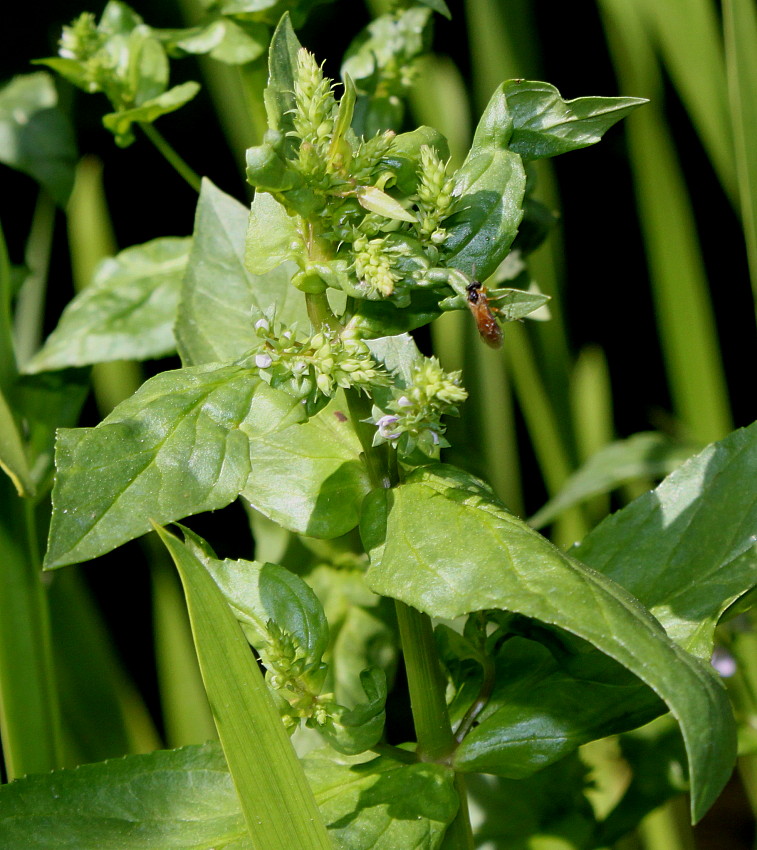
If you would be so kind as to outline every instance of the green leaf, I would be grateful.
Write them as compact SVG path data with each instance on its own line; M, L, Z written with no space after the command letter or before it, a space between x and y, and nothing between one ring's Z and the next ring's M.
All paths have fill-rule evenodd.
M117 144L124 147L132 143L134 139L131 128L132 122L152 124L158 117L175 111L195 97L200 88L198 83L190 81L176 86L136 107L106 114L102 120L105 127L115 135Z
M77 156L73 133L69 123L57 106L57 93L50 74L39 72L15 77L0 89L0 162L30 175L47 190L59 206L64 207L72 190Z
M197 547L192 545L193 536L189 532L186 543L208 571L228 602L252 646L263 653L270 640L268 624L272 621L277 627L293 637L296 647L302 652L301 659L306 670L319 665L329 642L329 628L321 604L312 590L299 576L276 564L227 559L223 560L209 557Z
M667 703L679 723L686 742L692 780L692 812L699 818L718 794L731 772L735 755L734 724L724 689L709 666L687 654L671 641L646 609L620 585L562 553L502 506L488 488L468 474L444 465L432 465L413 471L404 484L385 492L374 491L366 501L360 529L372 563L366 580L373 591L396 598L435 617L452 618L475 611L503 608L560 628L582 638L635 674ZM644 572L636 543L632 543L632 558L638 575Z
M526 179L522 161L519 155L509 149L513 125L503 84L495 92L478 124L472 146L464 163L457 173L454 194L457 198L453 214L445 224L450 234L443 246L449 253L446 259L447 264L483 280L493 273L508 251L516 235L523 214L522 205L525 192Z
M287 158L296 148L296 140L288 134L295 129L293 116L296 105L294 93L297 64L297 55L301 45L293 29L289 14L285 12L275 30L271 40L269 51L269 78L264 93L264 98L269 128L279 131L284 138L283 153Z
M361 501L370 488L366 470L359 459L360 444L348 422L344 402L337 399L308 421L283 430L269 430L253 439L250 446L251 471L241 494L256 509L287 529L313 537L326 538L338 537L355 527L359 521Z
M387 300L371 301L365 298L357 301L355 312L349 320L349 326L359 332L361 337L372 337L401 334L429 324L441 314L438 293L428 289L417 289L410 292L410 304L406 307L399 308Z
M757 475L757 422L704 449L665 479L661 485L600 523L571 554L630 590L656 617L672 639L692 653L708 659L712 649L714 627L726 607L757 583L755 544L757 536L757 495L753 484Z
M88 847L103 850L210 850L221 847L245 834L246 830L237 795L222 752L217 743L127 757L37 776L28 777L0 787L0 849L9 850L83 850Z
M502 85L513 122L513 130L509 145L511 150L521 155L525 161L553 156L597 143L608 129L639 106L647 102L645 98L619 97L585 97L565 101L554 86L543 82L520 80L509 80Z
M453 786L454 775L450 769L434 764L403 764L384 757L374 758L367 754L349 757L337 755L328 750L319 750L305 757L303 765L335 847L344 850L367 848L374 850L434 850L440 846L446 828L456 813L459 803Z
M526 622L524 629L526 639L510 635L489 662L495 664L495 683L490 697L460 747L456 763L468 771L497 774L512 778L522 778L564 758L582 744L632 729L648 722L666 710L664 703L629 672L585 643L574 638L568 641L562 633ZM458 689L450 709L452 722L458 722L479 696L483 683L479 664L452 665Z
M253 61L263 54L267 46L270 30L268 26L250 21L234 21L227 17L217 18L202 26L173 30L153 30L151 34L164 42L172 53L178 50L195 55L208 55L212 58L230 65L240 65Z
M135 756L27 778L0 787L0 849L5 850L81 850L90 846L102 850L232 850L249 850L254 846L248 837L238 798L220 747L215 743ZM323 748L304 758L303 765L334 847L344 850L367 846L375 850L436 850L458 807L451 770L435 764L405 764L368 755L348 757ZM311 848L311 841L294 846ZM135 808L144 816L135 820Z
M307 256L305 240L299 228L298 217L289 215L284 207L268 192L257 191L251 207L245 242L245 264L251 273L261 275L272 270L286 261Z
M177 343L183 362L188 365L229 360L240 357L258 343L254 330L255 316L275 305L277 318L288 325L298 320L305 327L309 326L303 296L288 284L295 266L288 264L265 270L266 274L251 274L245 266L244 256L248 209L205 179L197 206L193 241L185 276L176 329Z
M149 530L151 521L167 523L202 511L220 508L232 502L243 488L250 472L250 440L295 421L305 414L296 400L260 381L255 372L236 365L213 364L162 373L148 381L129 399L123 402L97 427L59 431L56 451L57 473L53 494L53 512L46 566L52 568L96 557Z
M104 260L97 268L92 284L80 292L65 309L58 325L40 350L26 366L25 371L32 373L115 360L145 359L163 356L175 350L173 331L182 279L191 243L191 239L165 237L126 249L114 257Z
M289 850L294 847L331 848L331 843L319 815L313 795L258 666L231 610L208 572L187 546L163 529L156 529L176 564L183 584L200 667L219 736L239 798L253 847L257 850Z
M381 669L373 668L360 673L360 681L368 701L349 708L333 703L325 705L326 717L320 722L312 721L308 723L318 730L332 747L339 752L350 755L361 753L373 747L380 739L384 730L387 688L385 675Z
M567 480L558 495L543 506L528 522L533 528L540 528L549 523L563 511L594 496L610 492L623 484L637 479L660 478L671 472L692 454L692 448L674 442L664 435L656 432L642 432L624 440L618 440L600 449L576 472Z

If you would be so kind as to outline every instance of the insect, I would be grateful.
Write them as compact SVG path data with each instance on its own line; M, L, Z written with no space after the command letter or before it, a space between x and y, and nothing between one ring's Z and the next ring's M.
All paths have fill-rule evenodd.
M466 286L468 306L475 319L480 336L491 348L497 349L501 347L503 342L503 333L494 316L494 312L498 308L490 306L486 288L478 281L474 280Z

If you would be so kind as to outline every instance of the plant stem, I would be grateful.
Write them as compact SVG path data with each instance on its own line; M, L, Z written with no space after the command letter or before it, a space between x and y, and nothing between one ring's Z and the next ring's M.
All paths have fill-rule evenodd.
M199 193L201 188L201 178L179 155L154 126L150 124L140 122L139 126L148 138L165 158L195 191Z

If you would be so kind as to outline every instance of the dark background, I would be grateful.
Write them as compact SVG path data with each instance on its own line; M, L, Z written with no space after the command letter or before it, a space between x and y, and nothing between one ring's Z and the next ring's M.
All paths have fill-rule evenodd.
M561 223L567 273L564 300L573 351L597 342L607 354L613 379L616 429L620 437L654 427L669 405L621 126L612 129L600 145L555 161L561 199ZM757 419L754 393L743 392L743 363L749 363L756 342L750 289L735 282L747 280L741 231L673 88L666 87L665 105L686 173L695 176L690 186L719 327L722 350L738 427ZM65 86L60 90L74 117L80 154L94 154L103 161L105 185L119 249L161 236L191 234L196 196L143 137L123 151L100 123L107 103L102 95L89 96ZM635 94L618 90L594 4L534 0L533 10L544 75L567 98L588 94ZM140 544L133 543L85 568L126 662L158 718L150 632L149 576ZM160 130L194 169L210 177L220 188L244 201L250 196L204 90L189 106L159 120ZM0 32L0 81L35 70L29 60L56 54L61 27L86 9L99 15L104 3L87 6L65 0L61 2L14 4L13 21ZM326 58L326 74L338 79L340 58L354 35L370 18L361 2L338 0L315 10L298 38L321 59ZM20 262L36 199L36 187L31 179L0 165L0 214L13 262ZM700 848L751 848L751 821L737 780L697 830ZM190 524L211 540L223 556L249 557L251 540L237 531L248 526L238 505L207 517L195 518ZM51 266L46 330L52 330L72 291L63 214L59 213ZM452 56L464 74L470 71L469 49L461 0L449 0L453 22L437 17L434 50ZM136 0L131 4L151 25L172 27L183 21L177 5L169 0ZM172 62L172 83L202 78L195 59ZM179 365L175 360L146 364L147 375ZM100 416L90 401L81 424L95 425ZM530 512L539 507L543 492L538 486L528 495Z

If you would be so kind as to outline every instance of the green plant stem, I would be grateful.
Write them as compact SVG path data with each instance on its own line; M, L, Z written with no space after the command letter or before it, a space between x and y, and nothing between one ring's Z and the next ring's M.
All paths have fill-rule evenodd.
M201 188L201 177L186 163L153 125L140 122L139 126L148 138L165 158L192 188L199 193Z
M14 323L15 327L16 354L19 364L23 365L38 349L41 337L45 302L45 296L55 217L55 205L51 196L42 189L38 196L25 253L25 260L29 273L17 297Z

